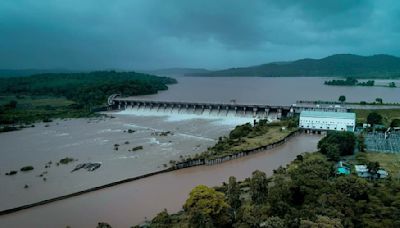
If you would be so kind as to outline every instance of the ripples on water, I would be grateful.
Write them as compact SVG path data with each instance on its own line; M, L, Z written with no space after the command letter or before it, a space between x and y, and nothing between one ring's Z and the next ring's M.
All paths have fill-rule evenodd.
M202 151L214 144L218 137L227 133L236 125L253 121L248 118L227 118L171 113L167 115L159 113L143 112L138 112L126 110L119 113L113 113L116 119L104 118L100 121L96 120L77 119L65 121L57 120L46 127L42 124L37 124L37 127L14 132L0 134L0 142L2 146L0 164L0 174L13 170L17 170L26 165L34 166L34 171L27 173L19 173L13 177L0 175L0 181L4 187L0 188L0 210L34 202L122 179L137 176L164 168L164 164L168 164L170 160L179 160L181 156L193 155ZM77 163L98 161L103 162L102 167L94 172L69 172ZM57 161L65 157L71 157L80 160L72 164L56 166ZM171 131L173 135L163 136L153 136L153 132ZM127 151L136 146L143 146L145 149L132 152ZM48 179L45 181L38 175L45 171L49 172L44 176ZM44 168L45 164L50 161L53 163L50 168ZM119 150L115 152L113 144L119 144ZM136 131L133 133L127 133L128 128ZM26 184L30 185L29 189L22 188ZM129 144L124 143L129 140Z

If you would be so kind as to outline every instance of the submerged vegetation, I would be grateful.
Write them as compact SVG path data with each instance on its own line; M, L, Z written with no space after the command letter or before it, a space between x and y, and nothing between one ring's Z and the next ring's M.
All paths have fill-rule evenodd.
M140 95L156 93L161 90L166 90L168 84L176 83L175 79L164 77L160 77L133 72L101 71L103 72L81 73L77 73L43 74L26 77L0 78L0 131L16 130L9 128L10 126L28 124L38 121L50 122L52 118L65 118L88 117L94 115L94 111L105 104L108 96L115 93L127 95Z
M25 166L21 168L20 171L24 172L31 171L35 168L32 166Z
M211 188L200 185L193 189L180 212L171 215L165 210L160 213L144 227L280 227L338 227L400 227L400 183L398 178L390 176L386 179L364 179L354 174L346 175L337 175L335 171L335 163L322 153L316 152L297 156L296 160L285 168L281 167L273 172L273 176L267 177L262 171L254 171L251 177L238 183L234 177L230 177L228 182L219 187ZM320 144L335 145L339 151L349 149L353 144L353 137L346 133L338 133L329 136L320 142ZM361 161L370 164L378 164L375 159L382 155L369 156L369 153L359 152L354 162ZM382 163L391 165L392 170L397 168L388 158ZM352 153L352 151L344 151L340 155Z
M68 164L75 161L75 159L73 158L67 157L59 160L59 164Z

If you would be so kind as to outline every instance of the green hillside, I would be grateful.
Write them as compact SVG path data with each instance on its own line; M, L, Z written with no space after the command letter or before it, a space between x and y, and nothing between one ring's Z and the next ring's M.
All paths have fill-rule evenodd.
M339 54L320 59L302 59L290 62L271 63L255 66L239 68L233 68L205 73L190 74L186 74L186 76L206 76L210 77L217 76L222 76L226 77L231 76L241 76L278 77L294 77L298 76L315 77L321 76L338 77L376 78L387 78L400 77L400 58L389 55L384 55L362 56L350 54Z

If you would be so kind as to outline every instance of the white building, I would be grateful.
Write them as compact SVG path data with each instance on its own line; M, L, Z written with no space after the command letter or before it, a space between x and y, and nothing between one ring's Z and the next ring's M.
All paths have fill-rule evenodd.
M353 132L355 128L356 118L355 113L345 112L333 112L311 111L302 111L300 114L300 120L299 125L301 128L315 130L328 130L345 131L349 131Z

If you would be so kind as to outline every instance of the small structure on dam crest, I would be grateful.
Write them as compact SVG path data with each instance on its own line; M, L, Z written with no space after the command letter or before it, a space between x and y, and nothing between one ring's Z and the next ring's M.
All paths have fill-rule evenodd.
M333 112L311 111L302 111L300 114L299 126L304 129L314 130L319 131L327 131L331 130L340 131L347 131L354 132L355 128L356 121L356 117L355 113L347 112Z

